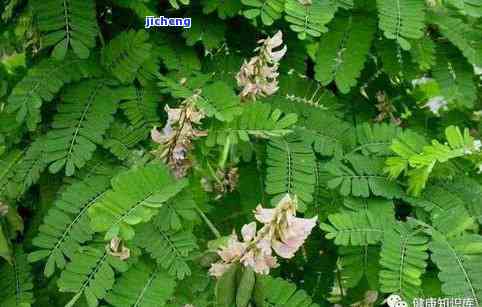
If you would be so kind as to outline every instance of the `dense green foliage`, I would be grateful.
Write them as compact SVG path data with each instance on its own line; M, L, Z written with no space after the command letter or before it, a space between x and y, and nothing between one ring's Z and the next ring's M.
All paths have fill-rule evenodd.
M400 296L410 307L417 298L449 298L470 300L474 306L482 306L482 143L482 2L478 0L5 0L0 2L0 307L54 306L167 306L172 307L381 306L392 293ZM294 257L281 257L278 267L262 274L238 259L217 279L207 272L220 257L219 249L228 245L228 236L253 220L256 206L275 207L286 194L297 200L297 217L316 218L316 226ZM191 27L145 27L145 16L192 17Z

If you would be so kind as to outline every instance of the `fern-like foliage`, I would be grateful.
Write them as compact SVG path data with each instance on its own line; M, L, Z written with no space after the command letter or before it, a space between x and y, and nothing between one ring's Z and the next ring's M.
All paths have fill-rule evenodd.
M124 112L126 116L134 127L148 126L153 124L159 122L158 110L159 108L159 89L154 86L147 86L142 88L136 89L136 98L126 101L121 104L121 108Z
M463 203L465 207L474 218L478 220L480 225L482 222L482 209L479 204L482 194L482 184L474 179L466 176L449 181L437 181L447 192L457 196Z
M285 3L286 21L290 23L290 27L294 32L298 33L298 38L303 40L309 37L318 37L322 35L320 34L328 31L325 25L331 21L337 8L331 1L319 0L314 0L307 4L303 4L297 0L286 0Z
M377 288L379 283L378 280L378 275L380 270L379 259L380 258L379 253L380 248L377 246L370 246L367 245L363 246L341 246L338 250L340 256L338 262L341 269L341 280L343 288L354 288L360 283L363 278L366 278L371 288Z
M113 116L116 111L120 101L126 99L132 99L134 95L133 88L114 87L110 87L107 80L90 80L76 84L68 88L64 95L64 102L59 106L58 111L54 118L52 128L46 136L47 140L46 148L47 156L47 162L51 163L48 169L53 173L57 173L65 167L65 172L67 176L73 175L76 169L82 168L88 160L90 160L98 144L102 143L104 135L113 120Z
M233 17L238 14L242 7L241 1L239 0L225 1L227 0L202 0L201 2L203 6L203 14L209 14L213 12L213 11L217 11L217 15L222 19L225 19L229 17Z
M193 250L197 249L196 239L190 231L184 230L164 230L161 224L162 219L158 218L151 223L140 225L136 230L136 234L135 241L138 246L144 249L155 259L158 264L168 271L169 275L182 279L191 274L190 268L188 264L189 259L189 255Z
M128 267L127 263L109 254L103 246L86 246L73 255L72 261L68 263L57 282L60 291L63 292L75 293L66 306L74 306L81 296L84 295L89 307L93 307L98 306L98 301L104 298L108 290L112 289L115 281L115 271L124 272Z
M201 63L195 51L190 48L185 48L185 43L176 36L170 36L165 33L157 33L152 36L152 40L155 44L152 50L153 54L159 57L164 65L167 69L181 72L186 75L190 74L194 71L199 71L201 68Z
M437 53L437 64L433 71L433 75L439 86L442 94L447 101L452 105L461 109L465 109L472 108L477 98L477 90L476 85L473 80L473 76L471 66L464 58L460 56L452 46L444 45L444 48L438 48Z
M152 6L150 5L148 0L128 1L130 0L114 0L114 3L122 7L128 8L135 12L138 16L139 18L144 19L146 15L147 16L154 16L155 12L152 10Z
M149 36L146 31L132 31L123 32L112 40L102 49L101 56L101 63L110 73L120 81L125 84L131 83L134 79L137 72L145 61L151 56L151 51L152 45L148 42Z
M425 3L421 0L377 0L377 6L379 14L379 26L381 30L383 30L385 37L396 40L403 49L407 50L411 48L411 45L408 39L417 39L423 36L425 13Z
M482 296L482 280L480 277L480 266L482 262L482 236L474 234L467 234L452 238L448 238L435 230L433 233L433 239L430 244L431 258L440 270L438 276L442 283L442 292L452 297L462 297L472 299L474 306L479 306L482 304L481 300Z
M186 184L185 180L176 182L165 165L157 163L153 163L137 169L133 169L122 173L115 177L112 181L112 189L105 194L102 199L91 206L88 210L91 221L92 229L97 232L106 232L105 239L111 239L117 236L128 240L133 238L135 233L133 226L143 222L147 222L157 213L157 209L162 206L165 202L182 190Z
M186 44L189 46L194 46L197 42L201 42L207 52L214 50L219 47L223 43L226 30L226 25L222 22L218 20L208 17L202 16L194 16L193 19L191 28L187 31L183 32L183 36L186 40Z
M79 58L88 58L90 53L90 49L95 46L95 42L98 32L98 27L96 17L95 1L91 0L35 0L33 5L37 18L39 28L42 34L42 44L44 48L54 46L52 53L53 57L60 60L63 60L70 47L73 51Z
M405 171L409 177L408 181L409 185L408 192L416 196L424 189L429 178L430 174L437 163L444 163L452 159L472 154L477 154L480 149L476 144L468 129L464 130L463 135L459 128L455 126L450 126L445 129L445 135L447 140L447 144L442 144L436 140L433 140L431 145L423 146L418 137L411 137L413 134L402 136L394 141L391 148L398 156L394 157L389 157L386 162L386 166L385 171L389 174L391 178L395 178ZM408 171L409 167L413 168Z
M316 59L315 72L315 76L324 86L334 81L339 89L343 93L348 93L352 87L356 85L357 80L362 70L370 48L376 29L376 25L374 21L366 16L358 14L352 14L354 15L339 17L335 19L328 33L322 37L319 46Z
M473 0L448 0L447 3L452 6L456 8L460 11L461 14L470 16L475 17L482 17L482 5L479 1Z
M129 157L130 151L134 146L146 138L149 130L145 127L134 127L121 122L116 121L111 127L107 134L106 139L103 145L106 148L120 160L125 160Z
M413 42L410 51L411 56L413 60L418 64L420 69L424 71L427 71L436 65L436 44L431 40L429 36L425 36L420 39Z
M352 154L345 157L346 163L335 159L325 165L325 171L329 173L333 178L327 182L328 187L332 189L339 189L340 194L345 196L349 195L365 197L368 197L372 194L376 196L382 196L388 198L393 198L401 195L401 187L395 182L390 180L388 176L383 173L384 159L379 157L369 157L356 154Z
M189 229L190 225L198 218L197 207L196 203L190 193L179 193L174 197L169 200L166 205L161 208L159 213L154 220L155 226L162 230L170 230L179 231L185 228Z
M314 108L309 111L307 118L301 123L299 125L310 129L303 130L303 137L312 141L314 151L323 156L341 158L355 143L355 138L354 127L350 123L339 118L331 112Z
M387 227L387 221L381 217L368 211L363 211L359 212L337 213L328 216L330 224L324 223L320 224L321 229L327 232L326 237L328 239L334 239L334 244L346 246L348 245L357 246L362 246L379 243L383 238L384 232Z
M291 126L296 123L297 119L296 114L289 114L283 115L279 109L274 109L268 104L256 102L249 104L244 107L241 115L236 117L233 121L225 124L216 122L208 135L209 143L213 145L218 144L224 144L229 137L231 143L237 143L240 141L247 142L251 136L266 138L273 137L280 137L288 134L292 132Z
M263 24L268 25L272 25L274 21L280 18L284 8L284 0L241 0L242 4L247 7L243 12L244 16L249 19L254 19L260 17Z
M300 210L304 211L313 200L313 194L316 180L315 175L315 166L316 160L312 149L309 143L302 141L298 135L288 135L287 137L272 139L268 144L266 162L267 167L266 172L266 192L271 195L275 196L274 201L279 197L286 194L296 195L300 201Z
M15 166L17 165L22 158L24 154L24 152L20 150L13 150L0 156L0 194L4 199L9 193L11 181L14 175Z
M111 291L106 295L105 300L113 306L118 307L132 306L141 307L150 307L163 306L173 295L176 284L175 280L160 269L151 263L141 260L133 266L119 278L117 279L115 284Z
M240 105L240 99L231 88L225 82L219 81L214 81L216 82L206 85L202 90L202 98L197 102L200 107L208 116L213 117L221 121L232 121L234 117L242 113L242 109Z
M379 272L380 280L380 288L382 292L389 293L397 293L406 301L410 302L416 297L420 297L420 287L422 283L421 277L424 272L427 265L428 255L428 236L418 230L413 229L405 223L396 225L391 229L386 231L384 235L380 257L380 263L383 269Z
M458 48L469 62L474 65L482 66L482 34L461 18L456 17L440 13L432 13L427 16L429 17L429 22L437 26L442 35L446 37L450 42Z
M64 85L68 83L78 81L83 78L95 76L98 72L92 60L82 60L69 56L62 61L60 61L50 58L45 59L28 71L27 75L16 85L8 99L7 112L16 112L16 118L18 122L25 122L29 130L34 130L41 119L40 110L43 102L50 102Z
M381 123L383 124L375 124L371 125L367 123L356 126L356 131L357 141L360 145L357 149L364 155L387 156L391 155L390 145L391 145L393 140L402 134L402 129L398 126L391 124Z
M449 190L441 184L437 182L434 184L430 185L423 191L419 197L414 197L406 196L404 199L415 206L423 208L425 211L430 212L430 216L434 227L444 234L450 236L460 234L466 230L473 227L475 222L473 218L470 216L469 212L465 206L465 201L461 198L459 196L457 192Z
M79 249L82 244L92 239L93 232L90 227L87 211L94 203L103 197L110 186L110 177L106 174L100 174L89 176L72 184L66 188L44 218L44 222L39 228L39 234L34 238L32 244L40 248L29 255L29 261L33 262L46 258L47 260L44 271L45 276L50 277L55 271L56 267L63 270L67 262L66 257L72 259Z
M23 151L13 151L5 155L5 161L0 160L4 167L3 171L0 175L0 195L11 199L15 199L19 198L34 184L39 180L40 175L48 164L45 161L45 138L40 137L31 144L28 148Z
M19 246L15 248L14 257L12 257L12 263L4 262L0 267L0 279L3 285L0 289L0 305L3 307L27 307L34 302L33 291L34 284L33 284L31 268L27 260L27 256L23 251L22 247Z
M312 298L303 290L299 290L294 284L287 281L281 278L263 277L259 282L261 285L264 296L263 302L265 306L293 306L314 307L318 307L319 305L313 302ZM262 304L260 302L256 304Z

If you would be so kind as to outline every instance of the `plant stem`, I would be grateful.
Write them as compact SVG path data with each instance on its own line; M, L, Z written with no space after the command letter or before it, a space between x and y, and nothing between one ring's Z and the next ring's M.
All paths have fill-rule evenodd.
M222 169L226 168L225 167L230 150L231 144L231 137L228 135L226 142L224 146L222 156L220 157L219 166Z
M216 238L220 238L221 236L220 232L204 213L200 208L196 205L195 209L210 229L213 234L214 234Z

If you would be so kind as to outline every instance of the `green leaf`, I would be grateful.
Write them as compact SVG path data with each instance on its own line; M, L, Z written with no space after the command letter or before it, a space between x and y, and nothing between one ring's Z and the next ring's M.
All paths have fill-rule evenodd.
M437 275L442 282L442 291L449 296L454 297L461 297L471 299L475 306L480 306L482 294L482 282L480 278L480 264L482 261L482 236L475 234L466 234L450 239L435 231L433 233L433 239L430 245L430 250L432 254L431 260L436 264L440 271Z
M106 295L105 300L113 306L118 307L130 306L149 307L163 306L173 296L176 283L173 278L152 264L141 260L132 267L126 272L121 275L116 281L111 291Z
M219 21L219 20L208 17L200 16L194 16L193 19L191 28L185 30L182 34L185 39L188 46L194 46L197 42L201 42L206 50L208 52L221 46L225 38L226 27L224 23Z
M129 266L120 259L109 254L103 246L98 247L86 246L73 255L72 261L67 264L66 268L61 274L57 282L60 291L74 293L74 297L69 302L66 306L73 306L83 294L89 307L94 307L98 306L98 301L104 298L107 292L113 287L115 280L115 271L125 272Z
M330 224L324 223L320 224L320 228L328 233L325 235L327 239L335 239L334 244L346 246L348 245L355 246L362 246L376 244L382 241L387 222L380 216L367 211L362 212L338 213L327 216Z
M274 21L280 18L284 8L284 0L241 0L242 4L248 8L242 12L244 16L249 19L254 19L260 17L263 24L268 26L273 24Z
M136 228L136 234L135 241L137 245L145 250L155 259L158 264L168 271L169 275L173 276L179 279L183 279L191 274L191 270L188 263L190 254L198 248L194 234L187 230L179 230L165 229L167 225L162 225L163 219L158 215L151 223L143 224Z
M165 202L178 193L185 187L187 181L177 181L171 176L167 167L159 163L153 163L146 166L121 173L112 180L112 190L108 191L101 200L97 202L87 210L91 219L91 227L96 232L106 232L105 239L109 240L116 236L128 240L134 237L134 231L133 226L142 223L148 222L152 217L158 213L158 209L165 204Z
M372 194L378 196L382 196L390 199L401 195L402 191L399 185L395 182L390 180L387 176L383 174L384 159L376 157L368 157L357 154L352 154L344 158L349 164L339 161L335 159L325 165L324 169L333 179L328 180L327 184L330 189L339 189L340 194L344 196L350 195L368 198Z
M146 31L137 31L132 30L130 31L123 32L109 42L101 51L101 63L107 71L124 84L128 84L132 82L136 76L136 74L147 59L150 58L152 45L148 43L149 35Z
M356 85L357 79L360 75L369 52L376 28L375 20L364 15L354 14L355 15L337 17L334 21L328 33L322 36L318 49L315 68L315 76L324 86L334 81L339 89L343 93L348 93L352 87Z
M11 113L16 112L16 118L18 122L26 122L28 129L32 131L36 129L41 120L40 110L43 103L52 101L61 88L66 84L79 81L84 78L91 77L98 74L98 69L93 61L78 59L68 55L63 61L58 61L54 59L48 58L29 69L27 74L13 89L8 99L7 111Z
M380 290L385 293L395 293L399 295L406 301L411 302L415 298L420 297L420 293L422 282L421 277L424 272L427 265L428 255L428 237L419 230L411 229L407 224L399 224L385 232L382 245L380 263L383 269L379 272L380 280Z
M404 50L408 50L412 47L408 39L418 39L423 37L425 13L425 2L422 0L377 0L377 6L379 14L379 26L381 30L383 30L385 37L396 40Z
M59 60L63 60L70 45L78 57L82 59L88 58L90 53L89 49L91 49L95 46L98 33L98 27L96 17L96 12L95 1L89 0L35 0L32 4L37 17L38 26L41 33L42 45L44 48L54 46L52 56Z
M197 101L197 103L201 109L205 112L207 116L212 116L221 121L231 122L236 116L241 114L242 110L239 97L234 92L227 84L221 81L217 81L204 87L201 94L203 99Z
M49 170L54 174L65 168L66 176L72 176L76 170L82 168L91 158L98 144L102 144L104 135L114 119L114 115L121 100L132 99L134 92L132 88L116 87L109 87L108 81L94 79L73 85L66 90L63 96L64 103L59 105L57 114L55 115L51 130L46 134L46 162L50 163Z
M285 137L272 139L267 145L266 166L266 177L265 190L267 194L274 196L271 203L276 203L281 197L287 194L296 195L299 201L299 210L304 211L312 203L316 180L315 173L315 166L316 160L310 143L303 141L298 135L292 134Z
M0 268L0 283L3 285L0 288L0 301L2 307L28 307L34 302L33 289L34 288L33 279L31 268L27 260L27 257L21 246L17 246L14 250L12 260L11 258L11 263L3 262Z
M285 13L286 11L285 19L290 25L290 29L297 33L299 39L303 40L309 37L319 37L322 33L327 32L326 24L330 22L334 16L337 7L331 1L321 0L312 0L310 4L303 4L297 0L285 0Z
M78 250L82 244L92 239L93 232L90 227L87 211L94 203L103 197L110 186L110 180L109 171L90 175L82 180L76 181L71 185L66 188L46 214L43 224L39 226L39 232L32 242L38 249L29 255L29 262L35 262L47 257L47 262L43 273L49 278L55 272L55 268L64 269L67 262L66 257L71 259Z

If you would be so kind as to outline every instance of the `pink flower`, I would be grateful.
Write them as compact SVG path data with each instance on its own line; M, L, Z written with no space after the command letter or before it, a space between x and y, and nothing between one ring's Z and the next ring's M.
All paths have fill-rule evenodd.
M255 212L255 218L260 222L264 224L268 224L271 223L275 216L276 209L268 209L261 207L263 206L258 205Z
M130 249L122 245L121 239L117 237L114 237L106 247L106 249L111 256L117 257L121 260L127 260L130 256Z
M244 61L236 78L238 86L242 87L240 95L243 99L247 98L255 100L257 96L263 97L273 95L278 89L278 62L283 58L288 48L285 46L279 50L273 50L283 45L282 32L278 31L273 37L268 37L257 42L261 45L254 50L259 53L248 61Z
M253 240L256 234L256 224L257 223L253 222L252 223L244 225L241 231L243 239L245 242Z
M209 270L210 275L218 278L222 276L231 266L233 264L219 263L213 263L211 266L211 268Z
M288 216L287 223L285 227L280 229L280 241L273 242L273 248L278 255L282 257L287 259L292 258L298 249L302 246L316 224L317 217L311 218L312 219L299 218L292 216Z
M221 263L213 264L211 275L217 276L218 272L226 268L220 264L227 265L238 261L245 266L250 267L257 273L262 274L269 274L270 269L278 266L277 259L273 255L273 251L279 256L287 259L292 258L303 244L316 224L317 220L316 216L312 218L302 218L296 217L297 198L286 194L279 202L276 208L265 208L258 206L255 211L255 219L264 225L258 232L255 221L243 226L241 231L243 242L239 242L236 233L232 235L226 247L217 252L221 258Z
M236 234L234 233L233 233L228 241L228 242L227 246L218 251L218 254L224 262L230 262L235 259L239 259L245 252L246 250L247 244L239 241Z

